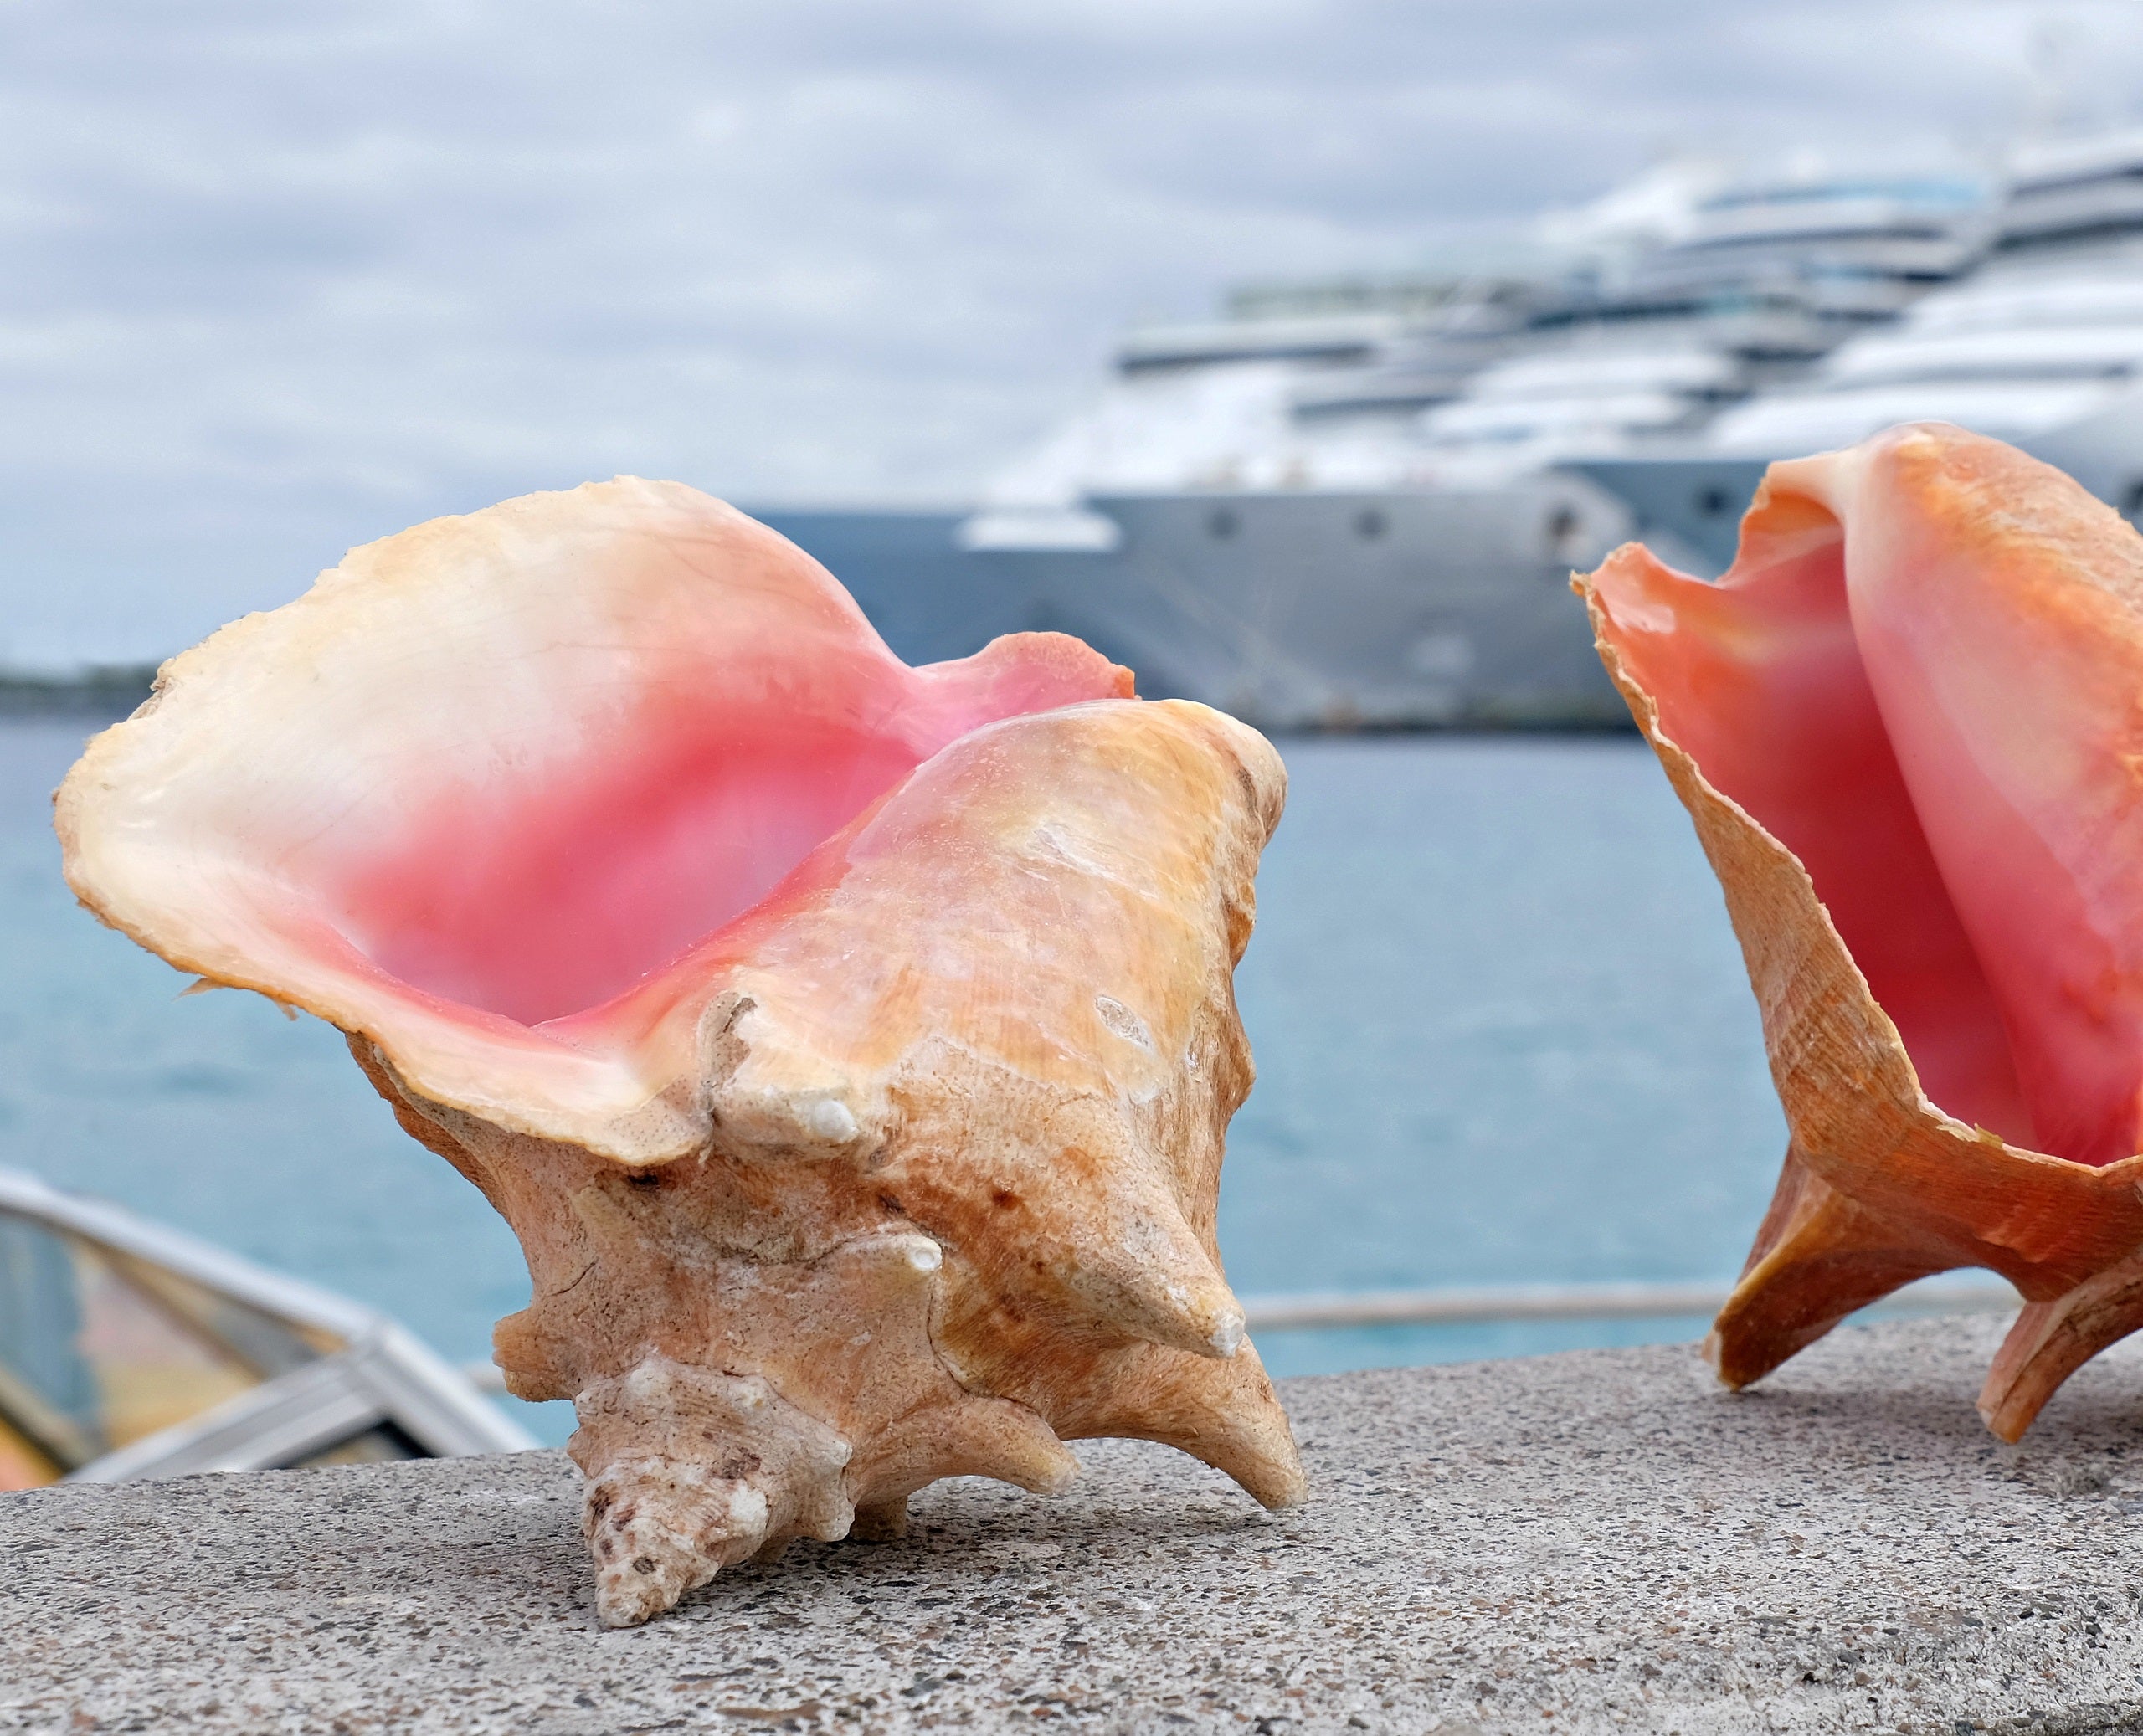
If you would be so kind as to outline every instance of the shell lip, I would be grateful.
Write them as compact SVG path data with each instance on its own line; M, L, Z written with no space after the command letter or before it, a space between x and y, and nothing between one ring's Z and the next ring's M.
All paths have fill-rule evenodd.
M687 1029L730 994L751 998L748 942L753 930L779 921L802 893L846 871L850 845L912 787L956 752L987 749L990 739L1040 722L1130 706L1217 729L1239 745L1260 739L1239 721L1190 701L1098 699L983 722L948 742L821 845L763 897L599 1008L533 1026L490 1014L498 1045L472 1055L461 1045L470 1010L398 979L367 960L365 969L262 970L231 949L203 950L183 924L170 925L77 876L75 851L68 852L68 881L85 908L101 922L207 984L257 994L280 1006L311 1014L371 1046L411 1102L476 1117L506 1131L572 1143L628 1169L662 1166L704 1149L713 1131L696 1039L651 1048L604 1045L602 1015L635 1000L668 1004L662 1024ZM807 1091L810 1143L840 1144L861 1136L854 1107ZM1260 786L1258 826L1267 835L1277 819L1281 772ZM542 1076L501 1078L495 1064L501 1050L515 1050ZM55 818L64 840L71 834L76 779L70 777ZM665 1063L655 1074L632 1064L650 1057ZM444 1054L431 1039L443 1030L451 1040Z

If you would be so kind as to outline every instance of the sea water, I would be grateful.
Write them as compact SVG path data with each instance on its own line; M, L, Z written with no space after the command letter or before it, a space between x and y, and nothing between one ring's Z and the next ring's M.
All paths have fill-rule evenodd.
M1282 741L1292 794L1259 877L1257 927L1237 981L1260 1078L1230 1133L1220 1230L1229 1277L1240 1292L1575 1281L1730 1279L1760 1218L1785 1144L1753 1006L1716 885L1649 751L1633 737L1423 737ZM61 881L48 798L84 739L83 726L41 721L0 725L0 1163L105 1197L393 1312L457 1361L486 1358L492 1321L526 1303L528 1281L512 1237L473 1188L399 1131L330 1028L240 992L178 998L188 980L80 911ZM1263 1333L1259 1348L1277 1373L1298 1373L1693 1336L1702 1323L1675 1319ZM514 1407L553 1440L572 1426L567 1406Z

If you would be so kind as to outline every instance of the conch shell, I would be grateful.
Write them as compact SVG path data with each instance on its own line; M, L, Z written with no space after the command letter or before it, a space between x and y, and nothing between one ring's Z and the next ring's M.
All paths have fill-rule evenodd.
M331 1020L405 1128L478 1185L522 1239L533 1300L496 1329L496 1358L520 1396L574 1400L602 1619L640 1622L728 1564L801 1537L897 1533L911 1492L942 1476L979 1473L1047 1492L1075 1475L1064 1439L1119 1434L1174 1444L1278 1507L1304 1491L1290 1432L1220 1269L1214 1219L1225 1129L1253 1077L1231 978L1253 923L1253 871L1285 794L1280 761L1257 732L1198 705L1132 699L1129 673L1061 635L1014 635L963 661L912 670L897 661L833 578L776 534L689 488L623 479L434 521L357 551L288 607L236 623L167 665L148 705L93 742L57 799L69 881L92 911L176 965Z
M2027 1299L1986 1382L1980 1410L1997 1436L2016 1440L2069 1373L2143 1322L2143 538L2065 475L2001 444L1941 424L1895 428L1850 450L1772 465L1743 525L1737 561L1715 587L1671 571L1633 544L1580 580L1605 661L1693 819L1740 940L1791 1134L1782 1177L1741 1279L1707 1347L1729 1386L1753 1382L1857 1309L1919 1276L1960 1266L1991 1267Z

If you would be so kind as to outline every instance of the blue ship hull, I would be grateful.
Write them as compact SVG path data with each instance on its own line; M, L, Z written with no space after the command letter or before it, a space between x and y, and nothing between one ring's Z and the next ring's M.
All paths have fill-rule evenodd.
M1614 516L1606 501L1565 480L1486 493L1290 494L1128 498L1097 503L1125 532L1117 551L962 548L959 513L773 510L758 516L817 557L845 584L897 653L912 664L967 656L1000 634L1027 630L1067 631L1135 671L1143 696L1200 700L1266 728L1627 727L1627 715L1594 654L1585 614L1566 588L1570 566L1604 552L1605 542L1560 547L1557 526Z

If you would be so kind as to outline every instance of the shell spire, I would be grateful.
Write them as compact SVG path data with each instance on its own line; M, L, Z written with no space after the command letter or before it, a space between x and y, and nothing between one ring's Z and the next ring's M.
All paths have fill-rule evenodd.
M1980 1409L1997 1435L2014 1441L2069 1372L2143 1322L2143 538L2065 475L2002 444L1944 424L1897 428L1848 451L1772 465L1743 525L1738 559L1715 586L1674 572L1633 544L1579 579L1605 660L1693 820L1741 943L1791 1138L1775 1199L1707 1348L1724 1382L1755 1381L1853 1312L1914 1278L1960 1266L1986 1266L2014 1282L2028 1302L1990 1372Z
M151 705L91 744L58 803L70 883L103 918L205 980L250 988L333 1021L404 1127L479 1186L521 1238L532 1299L496 1328L496 1358L522 1397L574 1400L601 1618L642 1621L726 1566L802 1538L897 1533L910 1494L939 1477L979 1473L1046 1492L1077 1473L1065 1440L1115 1433L1170 1441L1222 1468L1271 1506L1303 1497L1300 1461L1221 1268L1213 1220L1226 1127L1252 1076L1231 981L1251 923L1255 866L1285 796L1279 759L1256 732L1200 706L1131 698L1128 675L1072 639L1017 634L964 661L911 670L894 659L833 579L774 533L689 489L623 480L431 524L359 551L295 604L235 624L167 667Z

